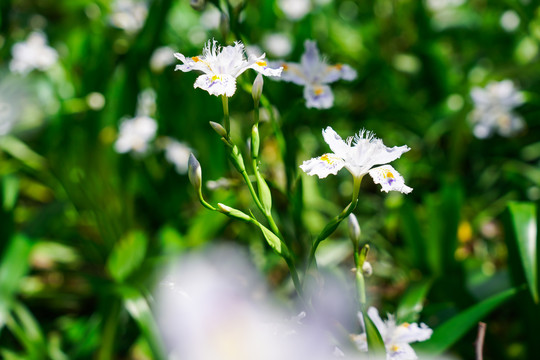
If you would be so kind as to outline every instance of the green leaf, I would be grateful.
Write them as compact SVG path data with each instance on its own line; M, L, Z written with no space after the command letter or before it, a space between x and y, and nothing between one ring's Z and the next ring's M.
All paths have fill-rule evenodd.
M432 284L432 280L425 280L409 287L409 288L403 296L397 310L397 319L399 323L407 322L410 323L414 322L418 320L419 314L422 311L424 302L427 294Z
M267 214L271 214L272 201L272 197L270 189L264 179L258 171L256 171L256 175L258 192L259 198L261 202L266 213Z
M281 242L280 238L271 231L259 223L257 221L256 223L259 227L269 245L279 254L281 254L282 249L281 248Z
M21 279L28 273L29 267L29 263L28 259L32 246L31 241L23 235L17 234L12 238L2 261L0 268L0 331L4 325L12 303L20 284Z
M147 301L140 292L133 288L122 288L122 295L125 308L137 324L142 334L148 343L154 356L153 358L158 360L167 358L164 352L165 348L161 340L158 328L153 315Z
M11 211L15 206L19 191L19 181L17 177L13 176L4 176L2 183L2 191L3 209L6 211Z
M531 295L536 303L539 303L538 280L537 247L537 237L536 206L532 203L524 203L512 202L508 205L511 219L520 259L529 288Z
M112 277L118 282L122 282L132 273L139 268L143 261L146 253L147 243L148 242L145 234L139 231L134 231L129 233L118 242L115 245L109 257L107 264L107 268Z
M362 315L364 320L364 323L368 345L368 350L370 359L386 359L386 354L385 345L381 335L372 320L365 311L362 311Z
M422 271L426 271L428 267L427 265L426 242L425 237L421 228L420 223L417 217L411 200L407 200L400 209L400 215L403 232L404 240L407 246L409 259L415 267Z
M441 354L456 342L493 310L512 297L517 293L519 289L512 288L491 297L467 309L456 316L450 319L435 329L431 338L425 342L415 345L415 350L434 356Z

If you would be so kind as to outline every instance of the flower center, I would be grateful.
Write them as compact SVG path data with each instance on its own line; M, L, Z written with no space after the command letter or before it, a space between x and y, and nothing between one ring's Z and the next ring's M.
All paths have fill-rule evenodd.
M333 66L339 71L343 68L343 65L341 64L337 64Z
M314 93L317 97L318 96L322 95L324 91L322 87L318 87L314 89Z
M398 347L400 346L394 345L391 347L391 351L394 352L398 352L400 348Z
M280 65L283 67L283 71L287 71L288 69L288 65L284 63Z

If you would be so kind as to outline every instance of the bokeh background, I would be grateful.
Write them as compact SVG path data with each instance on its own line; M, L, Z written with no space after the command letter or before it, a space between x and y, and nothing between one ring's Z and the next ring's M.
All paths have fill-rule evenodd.
M165 146L174 139L184 144L182 154L192 151L201 163L207 201L252 210L249 194L228 162L225 147L208 123L223 120L222 100L194 87L195 73L175 72L174 51L194 57L212 37L224 45L240 39L250 51L264 51L270 60L300 61L306 39L313 39L330 64L347 63L359 73L355 81L331 84L336 99L331 110L306 109L301 86L265 78L261 116L261 169L272 189L275 218L298 258L303 259L314 236L349 203L353 180L346 172L323 180L300 174L299 163L329 150L320 131L330 125L345 138L364 128L375 132L389 146L406 144L412 149L393 164L414 190L411 194L383 193L367 178L363 181L357 215L362 231L361 243L369 243L373 276L368 279L368 301L411 322L420 319L434 329L461 314L467 315L442 348L459 358L474 359L475 324L479 319L487 323L485 354L491 359L540 359L537 341L540 312L538 305L537 202L540 198L540 7L535 0L379 0L364 2L345 0L208 1L202 10L196 9L200 1L172 0L135 1L44 0L2 0L0 8L0 357L7 359L157 358L160 353L160 334L153 319L153 290L159 281L160 270L180 254L225 243L235 243L243 247L271 290L293 309L294 296L285 264L264 242L258 230L201 207L186 175L187 157L180 154L175 165L166 156ZM474 137L472 88L511 79L525 101L513 111L524 120L525 127L511 136ZM352 253L345 223L321 247L318 260L328 280L343 283L353 295ZM115 147L121 120L136 117L145 98L147 114L157 121L157 135L145 153L119 153ZM245 151L253 120L251 88L255 72L245 72L238 80L238 90L229 102L233 136ZM14 68L15 46L37 32L57 54L46 68L20 72ZM25 56L42 59L48 54L37 51Z

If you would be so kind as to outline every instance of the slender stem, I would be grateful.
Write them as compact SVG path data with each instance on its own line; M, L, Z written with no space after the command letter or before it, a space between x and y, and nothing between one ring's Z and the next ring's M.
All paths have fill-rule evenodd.
M315 254L318 247L320 243L333 233L337 227L356 207L358 202L357 193L356 194L356 198L336 217L330 221L319 235L313 244L308 259L306 268L306 272L308 271L315 259Z
M251 194L253 199L255 202L257 206L264 215L265 213L264 209L263 207L254 188L247 172L245 170L241 172L241 174L244 179L245 183L246 183Z
M224 116L224 126L227 136L228 140L230 137L230 119L229 115L228 98L226 95L222 95L222 100Z
M483 351L484 341L486 329L486 323L480 322L478 324L478 329L477 338L475 344L476 360L483 360Z

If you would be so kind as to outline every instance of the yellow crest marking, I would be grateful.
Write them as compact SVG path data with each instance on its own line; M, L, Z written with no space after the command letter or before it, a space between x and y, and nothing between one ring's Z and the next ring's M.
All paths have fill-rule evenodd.
M319 95L323 94L324 91L322 87L316 87L314 90L314 94L317 96L321 96Z
M264 61L257 61L256 64L260 66L267 66L267 62L263 60Z
M198 58L200 57L195 56L195 57L190 58L195 62L202 61Z

